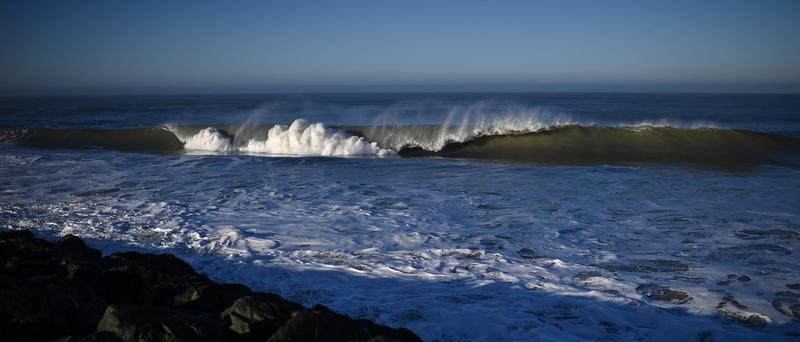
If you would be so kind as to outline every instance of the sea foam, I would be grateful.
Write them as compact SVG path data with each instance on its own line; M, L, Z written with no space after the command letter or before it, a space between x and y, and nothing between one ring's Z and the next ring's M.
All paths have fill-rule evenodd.
M188 138L184 142L184 149L192 151L204 151L227 152L231 152L235 150L230 138L222 132L212 127L209 127L202 130L196 134Z
M334 129L328 128L320 123L310 123L301 119L297 119L290 126L280 125L273 126L268 132L267 140L263 141L252 139L248 141L246 145L240 148L241 152L295 155L347 156L362 155L370 155L385 156L394 155L393 151L380 148L376 142L370 142L362 137L356 137Z
M235 145L236 137L232 137L213 127L208 127L189 137L183 137L176 133L176 137L184 142L184 149L191 151L232 152L267 154L296 155L341 156L390 156L396 154L391 150L382 148L375 142L371 142L364 138L351 135L335 129L327 127L321 123L311 123L302 119L297 119L290 125L276 125L268 130L266 140L260 140L255 138L247 140L243 145Z

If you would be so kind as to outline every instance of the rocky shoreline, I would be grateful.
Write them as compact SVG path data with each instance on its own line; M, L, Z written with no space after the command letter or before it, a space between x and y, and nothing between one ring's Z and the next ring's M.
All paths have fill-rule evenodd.
M244 285L216 283L194 271L192 267L171 254L115 253L103 257L100 251L89 247L77 236L66 235L54 243L36 238L30 231L0 232L0 331L4 340L23 341L57 340L62 341L213 341L221 340L254 341L421 341L416 335L407 329L396 329L338 314L321 305L310 308L286 300L275 294L252 291Z

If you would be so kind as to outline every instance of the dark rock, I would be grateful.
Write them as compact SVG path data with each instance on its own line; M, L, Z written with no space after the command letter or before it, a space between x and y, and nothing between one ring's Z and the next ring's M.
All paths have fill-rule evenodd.
M752 328L764 328L767 324L767 320L764 316L757 314L744 311L748 307L736 301L732 296L728 295L723 297L723 301L717 304L717 309L718 315L724 318L733 320L745 326Z
M718 308L725 305L725 304L729 304L740 310L747 310L748 308L747 306L737 301L734 297L730 295L727 295L723 297L723 302L722 302L718 304Z
M228 332L224 322L204 313L194 313L168 308L156 308L140 306L111 305L106 310L97 327L97 332L109 332L126 341L168 341L191 340L222 340Z
M396 329L376 324L366 320L356 320L356 322L367 328L373 336L369 341L377 342L380 341L417 341L421 342L422 340L409 330L404 328Z
M190 276L199 276L191 266L171 254L146 254L135 252L124 252L120 253L114 253L109 256L110 259L146 268L154 271L162 275L175 277Z
M102 253L98 250L90 248L78 237L71 234L67 234L59 239L56 245L60 247L62 250L94 257L100 257Z
M714 342L713 332L707 330L702 332L701 332L698 337L700 342Z
M654 284L644 284L636 287L636 292L651 300L664 301L682 305L692 299L686 292L673 290L665 286Z
M78 237L68 234L54 244L35 238L30 231L0 232L0 338L4 340L36 341L43 340L74 341L110 341L267 340L280 331L275 340L282 340L314 337L310 340L330 340L419 341L413 333L405 329L395 329L337 314L321 306L306 311L301 305L287 301L275 294L253 293L246 286L238 284L217 284L192 269L189 265L171 254L116 253L104 258L98 250L90 248Z
M292 341L347 341L362 340L385 341L411 341L420 340L415 336L407 331L389 329L385 327L378 327L370 322L363 320L353 320L346 316L338 314L321 305L317 305L313 309L297 311L292 314L291 319L267 341L271 342Z
M91 334L83 336L67 336L52 340L49 342L122 342L123 340L112 332L103 332L95 332Z
M176 296L175 297L175 305L183 309L201 311L213 314L219 316L221 312L228 308L239 298L251 294L251 290L245 286L240 284L211 284L191 287Z
M762 317L758 315L753 314L748 316L744 319L739 321L744 325L749 326L755 328L762 328L766 326L767 325L767 321Z
M189 287L210 284L214 283L207 278L197 273L187 264L171 254L145 254L133 252L113 253L108 258L110 262L122 265L104 271L101 276L105 284L100 290L104 295L109 297L109 303L122 303L139 304L146 303L161 306L174 304L174 297Z
M93 294L89 287L67 281L58 280L48 284L32 284L24 280L16 282L14 288L7 288L0 292L0 300L3 304L0 308L0 330L5 338L13 340L31 340L50 339L66 335L84 335L93 332L105 308L105 302Z
M11 240L20 239L32 241L36 238L30 230L14 230L10 231L0 232L0 241L6 242Z
M256 293L238 299L227 309L222 313L222 317L230 321L230 329L239 334L243 335L247 335L253 338L268 338L274 334L291 316L294 311L304 309L301 305L287 301L277 295L269 293Z
M102 271L99 276L99 280L95 286L98 294L110 304L143 304L146 300L149 288L139 271L136 267L129 265L118 266Z

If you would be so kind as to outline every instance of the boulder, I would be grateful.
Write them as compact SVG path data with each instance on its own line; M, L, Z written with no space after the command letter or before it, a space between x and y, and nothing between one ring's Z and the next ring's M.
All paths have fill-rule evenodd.
M202 311L218 316L226 309L230 307L235 301L241 297L251 294L253 292L247 287L240 284L209 284L207 285L193 286L188 288L174 297L174 304L178 307L184 309Z
M366 320L353 320L344 315L338 314L322 305L318 305L309 310L302 310L294 312L284 326L277 330L275 334L269 338L268 342L297 341L316 341L320 342L327 341L364 341L368 340L379 341L418 341L418 338L407 330L397 330L376 325Z
M31 283L26 280L17 280L11 288L7 287L0 291L0 300L3 304L0 308L0 330L5 338L12 340L35 340L50 339L66 335L85 335L93 332L106 306L105 302L94 294L88 286L70 281L56 280L46 284L36 283Z
M375 324L365 320L353 320L321 306L307 310L299 304L287 301L273 293L254 293L242 284L217 284L195 271L186 263L171 254L115 253L103 258L98 250L90 248L78 236L66 235L55 244L35 238L30 231L0 232L0 336L3 340L24 341L56 340L61 341L122 341L269 340L277 341L292 340L342 341L352 340L397 341L418 341L417 336L405 329L395 329Z
M268 338L289 319L294 311L304 309L301 305L287 301L275 294L267 293L256 293L238 299L227 309L221 314L222 318L230 322L230 329L240 335L247 335L253 338Z
M142 306L118 305L111 305L106 310L97 326L97 331L110 333L126 341L162 341L199 340L223 340L229 332L224 322L204 313L191 312L170 308L157 308Z
M71 234L67 234L59 239L56 244L62 251L96 258L101 256L102 254L99 250L88 247L81 239L76 236Z
M635 290L644 297L653 300L670 302L676 304L685 304L693 298L688 293L681 291L673 290L666 286L655 284L645 284L637 286Z

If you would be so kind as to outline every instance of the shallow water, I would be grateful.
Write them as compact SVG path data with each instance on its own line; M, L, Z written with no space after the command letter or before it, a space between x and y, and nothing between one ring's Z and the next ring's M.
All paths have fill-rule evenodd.
M800 283L800 191L800 169L766 163L742 170L690 167L674 164L596 165L550 165L494 162L454 158L271 156L203 152L168 154L129 153L103 150L33 148L5 142L0 148L0 229L32 229L45 238L73 232L106 252L131 249L176 253L217 281L240 282L259 290L275 292L308 305L321 303L352 316L409 328L427 340L671 340L712 335L716 340L792 340L800 331L789 307L800 303L800 290L787 285ZM756 315L768 323L764 328L748 327L732 318ZM716 117L721 126L741 127ZM80 120L56 127L78 127Z

